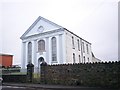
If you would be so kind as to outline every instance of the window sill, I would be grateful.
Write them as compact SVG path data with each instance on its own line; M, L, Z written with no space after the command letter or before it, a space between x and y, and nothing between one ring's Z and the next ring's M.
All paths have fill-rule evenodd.
M37 51L37 53L46 52L46 50L42 50L44 51Z
M55 63L59 63L57 61L53 61L50 63L54 64Z

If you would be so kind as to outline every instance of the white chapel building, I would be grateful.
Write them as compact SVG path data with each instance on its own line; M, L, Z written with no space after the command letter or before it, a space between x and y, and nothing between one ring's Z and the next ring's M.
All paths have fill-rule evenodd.
M94 56L91 49L91 43L83 39L77 35L63 27L52 22L40 16L37 19L28 29L21 37L22 41L22 68L25 69L28 63L30 63L34 64L34 67L37 68L40 66L40 62L43 60L48 64L52 65L53 64L61 64L76 63L99 62L100 60L94 57Z

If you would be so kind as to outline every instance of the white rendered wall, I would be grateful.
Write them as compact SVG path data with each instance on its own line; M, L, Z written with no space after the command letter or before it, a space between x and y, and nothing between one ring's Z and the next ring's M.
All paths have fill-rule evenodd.
M78 44L77 39L78 41L78 38L80 43L80 39L74 35L67 31L66 32L66 51L67 63L73 63L73 52L75 55L75 63L79 63L79 54L81 57L81 50L79 52L78 48ZM72 42L72 37L74 37L74 41L75 49L73 49ZM81 44L80 47L81 48Z
M38 61L39 58L42 57L43 57L45 61L49 64L63 64L64 61L65 63L65 59L62 58L65 58L64 52L63 52L65 47L63 46L65 45L63 39L64 41L64 34L63 36L64 32L62 31L60 32L52 33L47 35L41 36L37 37L39 36L30 37L23 40L23 44L22 49L23 50L22 53L22 68L26 68L27 63L28 65L27 57L28 59L27 55L28 56L27 52L28 54L27 50L28 52L28 43L31 42L32 44L32 63L33 63L35 68L39 68L40 63ZM52 37L56 37L57 43L57 61L58 61L57 63L53 63L52 60L52 56L51 51L52 53L51 48L51 39ZM40 40L44 40L45 42L45 51L43 52L38 52L38 41Z
M86 59L86 63L87 61L88 63L87 58L89 58L89 61L92 62L92 58L91 45L87 42L83 40L75 35L67 31L66 32L66 56L67 60L66 58L68 64L69 63L73 63L73 52L75 55L75 63L80 63L81 60L82 63L83 60L84 55ZM82 46L82 42L84 42L85 53L83 53ZM72 42L72 37L74 37L74 43L75 49L73 49ZM77 41L79 38L80 46L80 50L78 50L78 42ZM88 44L89 54L87 54L86 44ZM79 60L79 54L80 55L80 62Z
M83 58L85 55L85 63L90 62L94 62L92 60L92 56L91 45L83 40L81 41L85 43L84 44L85 52L83 52ZM87 49L86 44L88 44L89 52L90 53L87 53ZM88 60L89 57L89 62Z

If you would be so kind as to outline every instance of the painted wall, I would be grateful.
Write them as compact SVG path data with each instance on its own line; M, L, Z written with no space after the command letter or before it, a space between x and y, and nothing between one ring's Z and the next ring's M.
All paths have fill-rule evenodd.
M40 65L40 61L39 63L38 60L40 57L43 57L46 63L47 62L49 64L62 64L65 59L63 59L64 57L63 52L64 48L64 44L63 40L64 38L64 34L63 30L59 30L58 32L52 32L41 36L42 35L34 35L33 37L29 37L25 39L23 39L22 46L22 68L26 68L26 66L28 63L28 43L31 42L32 44L32 62L35 66L35 68L39 68L38 66ZM57 45L57 62L52 62L51 57L52 59L51 52L51 39L52 37L56 37ZM40 40L44 40L45 42L45 51L43 52L38 52L38 41ZM49 30L48 32L50 32ZM44 34L44 32L42 33Z
M0 63L1 65L6 67L11 66L12 66L13 60L13 55L0 55Z
M92 57L91 44L78 36L64 28L44 18L40 17L30 26L30 27L23 35L21 39L22 39L23 46L22 47L22 68L26 68L26 66L28 63L28 43L31 42L32 44L32 63L36 66L34 67L39 68L40 64L41 63L37 60L41 57L43 57L45 61L49 64L57 64L74 63L78 63L83 62L83 58L85 55L85 59L86 59L84 63L88 62L88 58L89 58L89 62L93 62ZM56 37L57 43L57 62L52 62L51 45L51 39L52 37ZM38 41L40 40L44 40L45 42L45 51L43 52L38 52ZM82 46L82 42L84 42L84 45L85 51L83 54ZM74 46L75 48L73 50L72 41L72 37L74 37ZM86 44L88 44L89 54L86 51ZM75 55L75 62L73 62L73 52ZM43 27L42 29L44 30L40 31L39 32L39 27ZM80 50L78 50L78 38L79 40L79 44ZM80 54L80 59L79 57Z
M72 32L66 31L65 30L66 34L66 55L67 63L73 63L73 52L75 55L75 63L79 63L83 62L83 58L85 55L85 60L86 58L85 63L88 62L88 58L89 58L89 62L93 62L92 57L91 44L84 40L80 38L74 34L70 33ZM74 39L74 47L73 49L72 40L72 36ZM83 49L82 42L84 42L84 46L85 52L83 52ZM86 44L88 45L88 49L89 53L87 53L87 49ZM78 49L78 39L79 41L79 48L81 49ZM80 54L80 58L79 60L79 56Z

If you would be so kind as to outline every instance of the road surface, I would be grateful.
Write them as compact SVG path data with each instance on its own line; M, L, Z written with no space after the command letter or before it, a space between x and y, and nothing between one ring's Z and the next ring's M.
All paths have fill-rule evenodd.
M2 86L2 90L119 90L117 89L112 89L108 88L110 89L106 88L91 88L87 87L85 88L56 88L52 89L40 88L32 88L26 87L12 86ZM0 90L1 90L1 89L0 88Z
M0 90L51 90L53 89L46 89L34 88L23 87L11 86L2 86L2 89L1 88L0 86Z
M22 87L10 86L2 86L2 90L38 90L36 89L30 88Z

